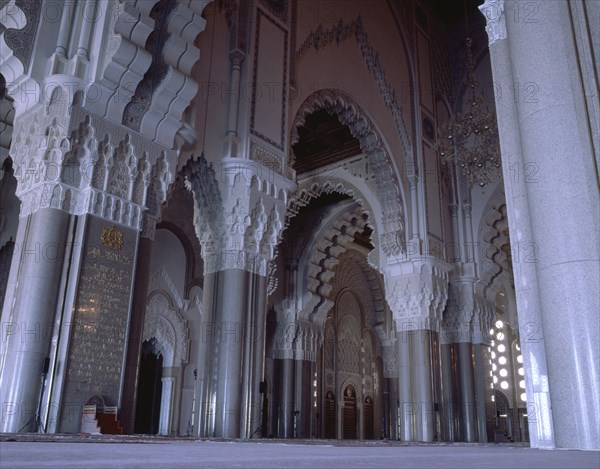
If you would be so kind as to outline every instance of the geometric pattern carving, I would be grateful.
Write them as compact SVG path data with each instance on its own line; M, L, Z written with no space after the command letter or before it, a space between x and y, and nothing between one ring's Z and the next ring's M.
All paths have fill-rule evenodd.
M351 312L351 314L346 315L340 320L338 328L337 352L338 366L339 371L356 374L360 374L361 368L359 358L361 356L360 349L360 333L361 331L360 324L354 316L354 309L359 309L360 314L359 305L351 294L345 294L338 300L340 303L338 311L342 312Z
M29 64L35 38L39 21L42 16L40 10L42 6L42 2L29 0L15 0L15 6L19 8L18 15L22 15L25 19L25 23L23 27L19 29L6 29L4 25L0 24L0 34L4 32L4 40L14 56L21 62L26 71L29 67ZM0 2L0 9L4 8L6 2ZM8 7L8 11L15 9Z

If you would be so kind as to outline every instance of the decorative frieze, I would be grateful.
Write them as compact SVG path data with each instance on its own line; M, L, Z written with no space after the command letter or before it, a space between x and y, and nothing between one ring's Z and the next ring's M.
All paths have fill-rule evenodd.
M22 64L25 70L29 68L31 56L37 31L37 27L41 18L42 2L34 0L15 0L13 8L9 6L3 15L10 15L18 18L20 24L13 24L9 21L6 21L7 25L3 24L6 18L0 19L0 32L7 47L12 53ZM0 9L4 10L4 6L10 2L2 2ZM16 6L19 11L14 11ZM21 26L20 28L13 26Z
M197 92L198 84L191 76L191 70L200 57L200 52L195 45L196 37L204 30L206 22L201 16L204 9L211 0L193 0L173 2L165 0L149 0L141 2L115 2L113 16L117 17L116 21L110 20L109 25L115 29L109 33L107 39L108 46L102 70L92 87L98 98L85 103L86 108L97 114L138 131L144 136L169 148L175 148L177 134L185 140L194 139L195 135L184 130L187 126L182 126L184 112Z
M270 150L263 146L256 143L257 142L252 141L250 145L250 158L266 167L271 169L281 174L283 166L283 156L279 153L275 151Z

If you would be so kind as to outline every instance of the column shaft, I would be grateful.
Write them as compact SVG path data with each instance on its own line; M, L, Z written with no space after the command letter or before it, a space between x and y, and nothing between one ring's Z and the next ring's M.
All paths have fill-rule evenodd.
M398 400L397 405L399 405L400 431L399 439L403 441L412 441L415 434L415 411L412 396L411 357L410 336L408 331L403 331L398 335L400 336L397 343L398 351Z
M452 349L452 344L442 344L440 348L441 358L442 364L441 368L442 382L442 408L441 412L442 418L442 440L450 442L457 441L458 432L456 431L457 415L454 399L453 378Z
M294 360L290 359L284 359L282 360L281 388L280 386L282 396L281 403L281 408L279 409L280 419L280 437L285 438L293 438L293 428L294 400L294 375L295 369L294 364Z
M40 210L20 220L20 224L26 224L25 229L19 229L16 244L19 248L13 257L11 268L11 280L14 280L14 296L7 294L2 316L3 323L6 322L6 341L4 361L0 381L0 400L2 404L0 426L1 432L34 431L37 427L35 418L42 383L41 374L45 359L49 354L51 335L57 309L57 303L68 230L69 215L59 210L49 208Z
M555 443L557 447L592 449L600 449L600 376L598 372L598 358L600 354L597 313L600 309L600 297L597 293L600 274L600 194L589 126L573 35L568 2L536 1L536 22L529 24L507 21L507 25L514 80L522 86L532 83L540 89L532 100L519 99L517 109L521 138L523 162L538 170L535 184L527 184L526 191L529 204L541 310L541 328L549 373L535 386L551 391L553 420L561 424L554 427ZM521 2L507 2L506 8L523 8ZM528 252L522 252L526 261Z
M461 441L472 442L477 441L477 424L474 383L472 347L472 343L458 343L457 346L459 383L460 387L460 401L461 417L460 421L461 437Z
M413 396L413 400L417 414L415 440L428 442L434 441L435 435L435 410L432 373L432 353L433 332L429 330L418 330L416 333L411 335L411 347L413 359L413 378L415 383Z
M218 286L216 290L216 318L219 329L215 350L217 354L216 385L215 427L214 432L216 436L228 438L240 438L243 349L247 306L248 272L242 270L232 269L216 273Z

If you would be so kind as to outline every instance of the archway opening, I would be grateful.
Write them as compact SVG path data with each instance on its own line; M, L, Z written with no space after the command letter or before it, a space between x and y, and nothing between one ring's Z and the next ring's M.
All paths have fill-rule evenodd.
M134 432L137 434L157 434L159 430L160 411L161 407L162 379L163 358L161 353L156 350L155 343L155 339L143 342L140 365L136 415Z

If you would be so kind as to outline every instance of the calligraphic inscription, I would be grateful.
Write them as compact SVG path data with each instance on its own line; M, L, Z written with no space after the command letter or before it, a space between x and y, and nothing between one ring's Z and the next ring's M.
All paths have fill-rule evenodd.
M89 214L88 227L82 253L82 261L74 316L69 354L68 373L63 401L83 405L92 395L101 395L109 405L117 405L119 401L121 380L127 335L137 234L134 230L120 227L119 236L113 238L114 233L113 227L107 228L105 222ZM64 417L61 423L61 431L80 431L74 424ZM113 233L109 235L110 246L105 243L104 233ZM119 250L115 250L116 243L118 238Z

